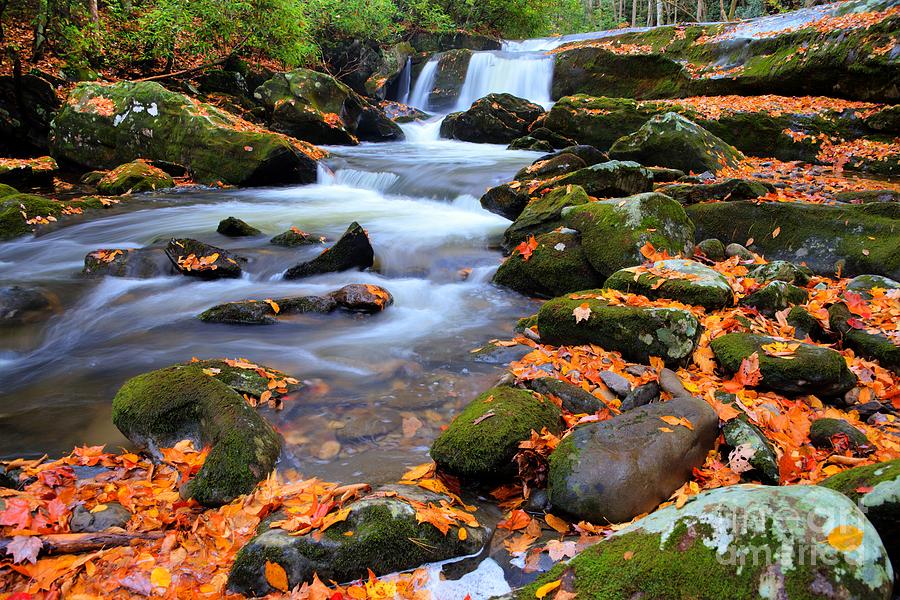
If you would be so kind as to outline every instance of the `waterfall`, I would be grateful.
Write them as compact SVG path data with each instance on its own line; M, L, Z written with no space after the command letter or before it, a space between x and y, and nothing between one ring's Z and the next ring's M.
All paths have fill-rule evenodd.
M554 64L554 58L543 53L531 52L506 52L485 51L473 53L455 110L467 110L473 102L491 93L508 93L548 107L552 104L551 88Z
M412 63L411 58L407 58L407 59L399 77L398 88L398 94L397 98L400 103L407 104L410 96L411 76Z
M429 96L434 86L440 55L433 55L424 66L416 79L415 85L409 96L407 104L424 111L428 111Z

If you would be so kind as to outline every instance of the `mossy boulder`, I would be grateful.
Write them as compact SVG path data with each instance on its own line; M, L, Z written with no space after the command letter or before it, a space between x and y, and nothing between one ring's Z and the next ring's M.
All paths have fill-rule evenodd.
M151 191L174 187L174 180L168 173L141 160L136 160L119 166L105 174L100 180L97 185L98 192L105 195L118 195Z
M0 194L0 242L34 232L39 226L55 221L60 217L66 214L85 210L103 208L104 204L99 199L87 197L78 200L64 201L58 201L31 194L15 193L8 193L14 189L10 188L4 194Z
M652 299L663 298L673 299L686 304L701 306L709 310L715 310L734 304L734 294L727 279L715 270L695 261L679 259L669 259L655 262L650 268L640 266L619 270L607 279L603 287L642 295Z
M555 186L577 185L582 187L588 195L597 198L622 197L652 191L653 173L639 164L628 160L612 160L595 164L583 169L575 171L551 182Z
M828 307L829 325L831 330L839 335L845 347L850 348L859 356L878 361L881 366L894 372L900 374L900 345L883 333L877 330L873 331L856 326L854 319L858 319L849 309L845 303L840 302Z
M241 262L247 260L223 249L200 241L188 238L172 238L165 248L165 252L175 269L183 275L197 277L203 279L238 278L242 275Z
M857 384L857 377L850 371L844 358L841 354L829 348L801 342L790 356L769 356L762 347L782 340L766 336L743 333L730 333L714 339L710 345L720 366L729 374L736 373L740 369L742 361L757 353L761 377L760 386L787 394L813 394L827 399L843 395Z
M367 233L357 222L353 222L333 246L324 250L320 255L309 261L291 267L284 273L284 278L290 280L320 274L345 271L354 269L363 270L372 267L374 263L374 251L370 243Z
M761 283L767 283L773 281L779 281L798 286L806 286L812 276L812 272L807 267L796 265L787 261L774 260L768 263L753 268L748 272L748 276Z
M319 238L312 235L293 226L292 228L282 233L277 235L270 239L270 243L277 246L292 247L321 243L325 238Z
M549 498L553 507L581 520L597 523L621 523L654 509L690 478L693 469L702 465L718 434L718 416L708 404L700 398L685 397L639 407L607 420L578 426L561 442L551 456L549 474ZM690 428L680 425L672 426L660 417L685 418L692 424Z
M184 95L169 91L155 82L120 82L115 84L81 83L72 90L66 104L54 120L51 145L54 156L65 159L90 169L110 169L127 161L142 158L165 161L185 165L199 183L221 182L237 185L268 185L284 183L310 183L316 181L317 161L325 153L313 146L260 129L210 105L198 103Z
M675 168L687 172L698 172L710 171L714 173L723 167L736 167L743 158L742 154L735 148L697 124L674 112L670 112L652 118L634 133L618 139L608 151L612 159L631 160L645 165Z
M33 158L0 158L0 184L24 187L31 187L52 184L54 176L58 173L59 168L57 163L52 157L44 156Z
M507 144L517 138L526 134L530 125L544 113L544 109L538 105L508 93L492 93L474 102L470 108L464 111L450 114L441 122L440 133L441 137L479 143Z
M269 111L271 127L275 130L312 143L333 144L355 144L359 141L379 141L400 140L404 138L402 130L379 109L344 84L327 74L305 69L296 69L285 73L278 73L255 90L253 95Z
M330 296L303 296L297 297L279 298L271 301L254 299L224 303L211 307L197 317L203 322L246 325L269 324L275 324L279 315L310 313L324 314L329 313L336 309L339 304Z
M475 554L486 544L491 532L485 526L465 527L467 535L462 541L455 527L445 535L432 524L417 521L415 508L409 501L438 505L442 502L451 502L450 498L412 486L397 485L384 488L349 505L347 518L330 526L326 531L297 536L279 528L270 528L265 520L256 536L239 551L229 576L228 587L230 591L256 597L276 592L266 576L266 562L280 565L287 575L288 588L292 588L312 581L315 573L323 581L346 582L365 578L369 570L379 576L414 568L429 563Z
M659 187L656 191L668 195L682 204L694 204L714 200L749 200L764 196L775 188L771 185L761 181L732 178L714 183L701 184L675 183Z
M176 274L178 272L162 249L152 248L128 249L124 248L99 249L89 253L85 256L82 274L89 277L100 277L107 276L143 279Z
M570 138L561 135L543 126L531 128L528 134L512 141L509 146L509 149L525 149L539 151L549 152L555 149L560 149L576 145L576 141Z
M701 331L701 327L696 317L688 311L671 308L650 308L609 305L605 300L583 296L597 295L603 290L591 290L580 294L560 297L546 302L538 312L538 329L543 343L555 345L595 344L609 351L619 351L626 359L647 364L651 356L661 357L668 366L677 366L689 360ZM590 313L579 321L575 311L585 304Z
M835 199L841 202L854 203L887 202L900 202L900 192L894 190L887 189L883 190L846 190L835 194Z
M428 95L427 109L432 111L441 112L454 108L458 99L465 80L472 54L472 50L465 48L455 48L442 53L438 58L433 86Z
M602 280L587 261L578 234L573 232L553 232L540 235L535 238L537 245L527 261L520 252L515 252L501 264L493 278L495 284L506 287L526 295L551 298L567 293L599 286Z
M546 194L538 197L529 202L504 233L504 245L510 249L530 236L551 232L562 225L562 212L566 208L588 203L590 199L582 187L575 185L558 187Z
M877 275L860 275L855 277L847 284L846 289L855 293L859 293L863 298L868 299L872 297L870 293L872 290L878 288L886 291L895 290L900 290L900 282L894 280L889 278Z
M779 280L770 282L741 300L742 305L754 308L763 314L771 317L777 312L795 305L807 303L809 293L804 289Z
M770 260L783 260L798 264L803 264L816 274L833 275L840 266L845 276L871 274L900 279L900 204L894 203L832 206L815 204L774 202L757 204L749 201L736 201L700 204L686 207L687 214L695 225L698 239L717 238L727 243L733 242L742 243L752 237L754 241L748 248ZM777 238L771 235L779 227Z
M641 250L648 242L658 251L666 250L671 255L690 256L693 248L694 227L681 205L665 195L654 193L644 193L621 199L604 200L581 205L562 212L564 225L581 232L582 242L590 264L602 275L608 277L618 270L638 265L645 261Z
M787 323L795 328L794 338L799 339L809 338L813 340L823 341L827 338L825 330L820 321L802 306L794 306L789 311L786 318Z
M811 422L809 434L810 443L817 448L833 449L840 446L841 442L838 442L836 436L845 437L850 448L854 450L872 446L865 434L845 420L833 418L819 418Z
M632 600L640 597L664 600L754 600L760 598L783 598L811 600L825 596L866 600L889 600L894 572L879 534L860 509L840 493L820 486L794 486L780 487L743 484L709 490L689 498L681 508L672 505L648 515L582 552L567 563L560 564L514 595L518 600L533 599L539 587L561 579L561 589L582 598L600 598L611 600ZM830 543L846 531L855 533L859 540L849 544Z
M510 220L515 220L522 212L529 202L529 195L526 188L520 181L515 181L498 185L487 190L480 200L481 207L486 210L504 217Z
M588 166L583 159L573 154L567 153L557 153L545 159L540 159L532 164L519 170L513 178L519 181L527 181L535 179L550 178L570 173Z
M725 442L732 450L739 449L751 457L748 460L751 470L745 474L768 485L780 485L780 474L777 455L773 447L761 429L742 416L740 416L727 422L722 429Z
M540 399L529 391L507 386L498 386L488 390L471 401L431 446L430 454L440 468L450 473L477 480L493 481L497 478L512 474L514 470L513 460L520 442L530 438L531 431L540 432L544 427L554 433L559 433L561 425L561 414L559 409L548 400Z
M281 439L271 426L231 387L204 372L198 364L185 364L150 372L130 379L121 387L113 400L113 422L129 440L159 457L161 448L169 447L184 439L192 440L197 448L211 445L211 450L199 472L182 487L182 495L209 506L221 505L251 491L274 467L281 450Z
M699 241L696 248L707 258L712 261L719 262L725 260L726 256L724 244L720 240L711 238L709 239Z
M217 232L228 237L247 237L260 235L261 231L242 220L234 217L228 217L220 221L217 227Z
M821 482L821 486L842 493L864 512L880 535L892 560L896 564L900 558L900 459L851 468L830 477Z

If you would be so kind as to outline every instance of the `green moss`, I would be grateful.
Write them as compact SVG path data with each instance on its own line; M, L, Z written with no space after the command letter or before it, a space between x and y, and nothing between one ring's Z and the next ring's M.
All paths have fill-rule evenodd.
M16 189L8 185L0 183L0 200L8 196L14 195L20 193Z
M30 194L13 193L5 196L0 195L0 240L6 240L31 233L40 224L36 222L29 224L28 220L51 217L55 219L61 217L67 208L80 209L102 208L102 204L96 199L91 197L65 202L61 202Z
M430 453L441 469L458 475L479 479L491 478L509 473L519 442L529 438L532 430L539 432L544 427L557 434L560 430L560 410L550 402L537 399L531 392L511 387L502 386L489 389L469 403L432 445Z
M536 238L537 246L527 261L520 253L516 252L500 265L493 279L494 283L514 290L524 294L545 297L553 297L570 292L597 287L601 282L601 278L593 269L584 254L578 235L573 233L547 233Z
M119 166L106 174L97 184L97 188L100 193L108 195L119 195L127 193L136 193L172 187L174 186L174 180L165 172L143 161L137 160Z
M761 429L751 423L746 418L740 417L731 420L723 426L722 430L726 444L734 448L743 445L747 445L755 452L749 462L760 481L773 485L780 485L780 475L777 456L771 444Z
M533 315L531 316L522 318L518 320L515 329L516 333L521 333L530 328L536 327L537 323L537 315Z
M826 339L826 333L820 322L811 313L801 306L795 306L790 309L786 318L788 324L795 328L794 338L801 339L809 338L816 341L821 341Z
M733 303L734 294L727 280L719 273L701 264L685 260L672 259L655 262L654 268L666 271L666 278L650 273L641 273L635 268L624 269L616 272L607 279L602 287L643 295L651 299L662 298L673 299L683 303L701 306L709 310L720 309ZM685 274L686 278L679 278L678 273Z
M851 499L854 503L859 504L862 498L869 493L871 488L883 483L891 483L900 482L900 459L867 465L845 470L826 479L818 485L838 491Z
M756 291L741 300L742 305L753 307L763 314L773 316L777 312L795 305L806 303L809 296L807 290L782 281L775 280L768 283Z
M552 231L561 225L561 212L567 207L576 206L588 203L590 199L584 189L576 184L570 188L564 187L557 187L549 193L528 203L504 233L504 245L510 248L531 236Z
M842 419L826 418L820 418L813 421L810 428L809 435L812 444L819 448L833 448L832 437L838 434L845 434L851 446L855 449L864 446L870 445L869 441L864 433L851 425L846 421Z
M854 350L857 355L873 360L877 360L884 368L900 373L900 347L885 335L856 328L851 325L851 319L857 318L850 311L846 304L840 302L828 307L829 323L830 329L840 335L844 345Z

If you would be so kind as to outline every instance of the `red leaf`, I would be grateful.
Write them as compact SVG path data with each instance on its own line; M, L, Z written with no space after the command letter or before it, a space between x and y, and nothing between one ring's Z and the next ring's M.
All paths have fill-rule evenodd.
M533 235L526 241L524 241L517 246L516 246L515 250L519 252L522 256L524 261L528 261L530 258L533 252L537 247L537 241Z
M0 525L13 526L18 529L28 529L32 521L31 509L26 501L20 498L11 498L6 503L6 509L0 513Z

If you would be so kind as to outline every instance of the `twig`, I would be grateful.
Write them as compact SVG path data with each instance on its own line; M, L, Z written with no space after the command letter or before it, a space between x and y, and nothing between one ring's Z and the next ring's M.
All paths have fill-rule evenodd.
M138 539L160 539L164 537L164 532L126 533L97 532L97 533L50 534L38 536L43 545L39 554L68 554L90 552L96 551L108 547L128 545L132 541ZM5 555L8 545L12 542L12 538L0 538L0 556Z

